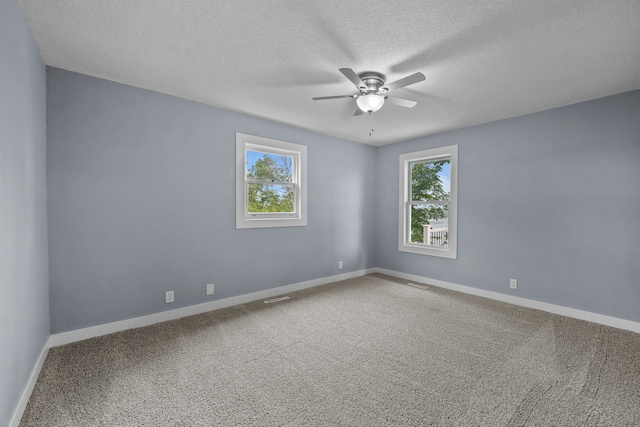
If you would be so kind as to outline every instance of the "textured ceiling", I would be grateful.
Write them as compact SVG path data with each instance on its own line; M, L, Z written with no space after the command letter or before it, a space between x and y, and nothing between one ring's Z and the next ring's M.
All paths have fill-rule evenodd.
M640 0L426 0L366 1L328 0L317 2L294 0L203 0L181 1L157 0L22 0L23 7L45 63L48 65L167 94L343 138L377 146L467 126L517 116L640 88ZM389 94L419 102L412 110L389 104L373 115L375 131L369 137L369 115L353 116L356 107L353 99L313 101L312 97L357 93L355 86L337 70L343 67L351 68L357 73L374 70L385 74L388 82L422 71L427 80Z

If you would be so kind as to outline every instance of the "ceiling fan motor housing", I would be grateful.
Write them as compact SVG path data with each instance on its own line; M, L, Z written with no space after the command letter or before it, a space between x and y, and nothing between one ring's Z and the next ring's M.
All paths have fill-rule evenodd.
M375 72L364 72L359 75L360 79L368 87L364 92L368 94L371 93L375 93L379 92L381 87L385 84L385 76L379 73Z
M349 80L355 85L359 93L352 95L345 95L318 97L314 97L313 100L323 100L343 98L350 98L355 99L358 109L353 115L359 115L363 112L373 113L379 110L384 104L386 99L395 104L407 108L411 108L416 105L415 101L394 97L388 97L386 94L391 91L397 89L425 80L425 76L422 73L418 72L388 84L385 83L386 77L382 74L377 72L369 71L357 74L350 68L340 68L339 71Z

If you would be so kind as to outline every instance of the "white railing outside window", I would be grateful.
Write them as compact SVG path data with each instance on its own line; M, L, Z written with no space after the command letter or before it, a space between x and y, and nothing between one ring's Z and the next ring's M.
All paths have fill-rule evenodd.
M448 228L433 228L428 224L423 226L424 228L424 244L443 247L448 247Z
M457 259L457 187L458 145L434 148L399 155L399 194L398 251L453 259Z

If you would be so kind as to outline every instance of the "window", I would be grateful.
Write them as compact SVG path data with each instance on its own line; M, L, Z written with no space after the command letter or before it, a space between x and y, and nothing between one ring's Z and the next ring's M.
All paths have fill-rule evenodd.
M400 173L399 251L457 259L457 146L449 146L434 149L400 155L399 169Z
M306 226L306 213L306 146L240 133L236 133L236 228L250 228Z

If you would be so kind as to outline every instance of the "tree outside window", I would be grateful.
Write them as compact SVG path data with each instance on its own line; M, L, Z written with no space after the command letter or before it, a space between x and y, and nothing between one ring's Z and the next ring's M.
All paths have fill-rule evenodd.
M247 150L247 157L248 211L252 213L290 213L295 211L295 193L293 183L293 160L291 156L269 154L256 151Z
M306 189L306 164L307 146L239 133L236 133L236 229L253 228L307 226L306 202L307 198Z
M449 181L450 159L444 160L411 163L411 200L416 203L411 206L411 242L442 246L446 246L448 242L448 230L447 223L449 208L448 204L443 203L449 201L450 194L444 183ZM436 235L425 230L440 230Z
M400 171L399 240L398 247L399 251L457 259L457 146L448 146L400 155Z

